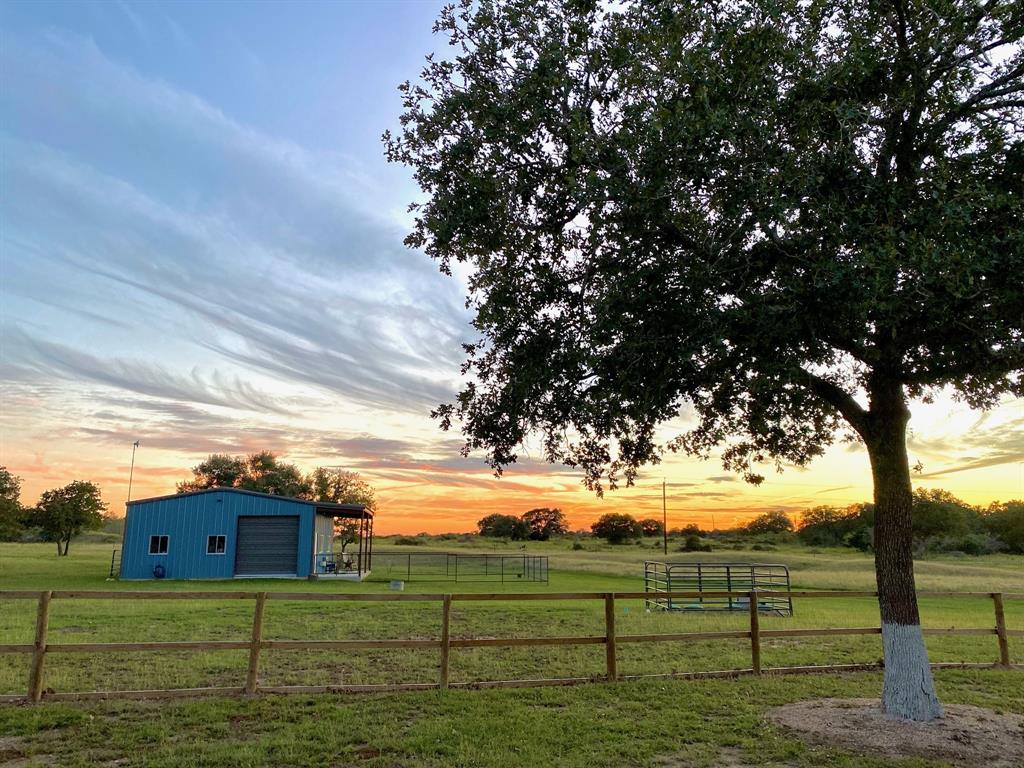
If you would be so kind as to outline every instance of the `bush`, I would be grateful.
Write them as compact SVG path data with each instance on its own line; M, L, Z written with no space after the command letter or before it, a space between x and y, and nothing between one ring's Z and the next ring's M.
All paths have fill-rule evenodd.
M845 545L859 550L863 552L869 552L873 550L873 534L871 529L867 527L863 527L850 534L844 541Z
M756 543L751 546L751 550L756 551L773 551L778 550L776 546L769 544Z
M686 536L683 542L679 548L679 551L688 552L708 552L712 551L712 546L708 543L703 542L698 535L691 534Z
M579 540L575 540L571 547L573 551L580 551L584 549L583 544Z
M402 546L422 546L425 542L421 539L415 537L405 536L399 536L394 542L395 545Z
M952 553L961 553L965 555L977 556L998 553L1007 549L1005 544L991 536L984 534L969 534L965 536L953 537L945 537L933 540L930 547L934 552Z

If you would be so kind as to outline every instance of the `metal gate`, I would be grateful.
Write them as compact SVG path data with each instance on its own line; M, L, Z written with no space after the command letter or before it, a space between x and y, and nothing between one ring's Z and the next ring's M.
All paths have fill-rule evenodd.
M297 575L299 516L240 516L238 520L236 553L235 558L235 574L255 576L264 575Z

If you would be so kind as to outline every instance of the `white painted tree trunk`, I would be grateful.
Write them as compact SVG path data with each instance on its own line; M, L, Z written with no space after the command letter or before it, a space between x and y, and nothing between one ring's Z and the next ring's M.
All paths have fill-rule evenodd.
M943 716L943 710L935 691L922 631L920 625L902 625L882 622L882 635L884 655L883 710L889 718L926 722Z

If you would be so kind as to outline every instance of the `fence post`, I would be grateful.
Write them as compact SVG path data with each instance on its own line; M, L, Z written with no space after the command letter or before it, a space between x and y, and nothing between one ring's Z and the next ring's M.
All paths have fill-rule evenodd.
M42 696L44 672L44 660L46 651L48 627L49 606L52 596L52 591L43 591L39 595L33 654L31 664L28 688L28 701L33 702L39 702Z
M606 646L606 661L607 677L609 681L616 681L618 677L617 672L616 645L615 610L615 604L614 593L606 593L605 598Z
M1002 593L992 593L991 597L993 598L996 623L996 630L1000 656L1000 664L1005 667L1010 667L1010 659Z
M450 636L451 595L446 593L443 597L442 608L441 643L440 676L439 685L440 689L444 690L448 688L449 680Z
M761 675L761 650L760 639L759 616L757 597L757 593L754 591L748 592L749 598L750 629L752 662L752 670L755 675Z
M258 686L259 659L262 645L262 631L265 603L267 596L267 592L258 592L256 599L252 629L248 668L245 689L245 694L255 694Z

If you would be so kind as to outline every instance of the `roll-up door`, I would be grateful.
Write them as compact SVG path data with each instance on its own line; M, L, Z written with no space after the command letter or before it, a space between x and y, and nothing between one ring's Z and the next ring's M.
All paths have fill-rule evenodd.
M299 517L289 516L243 516L238 518L238 531L235 564L235 575L297 575Z

